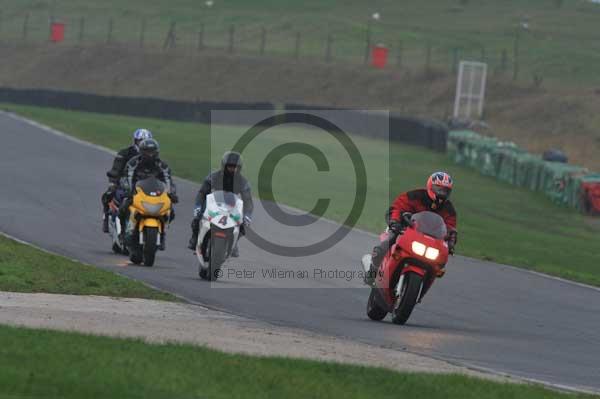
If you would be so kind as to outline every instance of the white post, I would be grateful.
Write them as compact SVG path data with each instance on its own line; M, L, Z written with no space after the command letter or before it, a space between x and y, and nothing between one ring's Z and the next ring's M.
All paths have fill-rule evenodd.
M483 108L485 96L485 92L487 77L487 64L483 64L483 68L481 84L479 98L478 117L481 119L483 115Z
M458 118L459 116L460 101L461 95L461 89L463 73L463 62L460 62L459 67L459 72L457 80L456 91L455 99L454 112L454 118Z

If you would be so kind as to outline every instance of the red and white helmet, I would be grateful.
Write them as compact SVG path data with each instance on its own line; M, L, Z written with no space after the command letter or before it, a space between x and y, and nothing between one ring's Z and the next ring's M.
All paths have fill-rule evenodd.
M439 171L434 173L428 178L427 183L427 193L431 200L438 204L440 204L447 200L450 196L453 186L453 182L452 178L448 173Z

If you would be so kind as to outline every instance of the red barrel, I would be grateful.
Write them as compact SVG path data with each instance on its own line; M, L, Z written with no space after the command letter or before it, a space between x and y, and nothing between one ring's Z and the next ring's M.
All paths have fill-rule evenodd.
M53 42L62 42L64 39L65 24L63 23L59 23L55 22L51 24L50 39Z
M381 44L378 44L372 48L372 66L378 68L384 68L386 64L387 60L388 52L388 48Z

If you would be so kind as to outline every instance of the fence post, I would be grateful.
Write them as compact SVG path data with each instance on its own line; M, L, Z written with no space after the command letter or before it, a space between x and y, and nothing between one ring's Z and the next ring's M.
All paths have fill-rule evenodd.
M80 17L79 26L78 42L81 44L83 42L85 26L85 19L84 17Z
M455 47L452 50L452 62L451 69L452 73L456 73L458 69L459 59L459 48Z
M230 26L229 33L229 42L228 51L229 53L233 53L234 51L234 45L235 31L235 27L233 24Z
M514 61L513 68L513 81L516 81L518 77L519 69L519 49L520 31L520 27L516 28L514 43L513 50Z
M204 48L204 33L205 27L203 23L200 25L200 29L198 33L198 44L197 49L198 51L202 51Z
M139 47L142 48L144 47L145 38L146 26L146 19L144 16L141 21L140 35L139 42Z
M332 53L333 37L331 33L328 33L326 45L326 49L325 60L326 62L330 62L332 58Z
M298 59L300 54L301 35L301 33L299 32L297 32L295 38L295 44L294 55L295 59Z
M399 41L397 46L396 57L396 61L397 67L402 67L402 60L403 46L403 42L401 41Z
M49 37L51 37L52 33L52 27L55 21L54 11L51 15L49 18L49 23L48 27Z
M431 55L432 47L430 42L427 42L426 53L425 66L425 70L428 75L430 73L431 63Z
M29 20L29 13L26 13L23 24L23 40L27 40L28 36Z
M261 29L261 34L260 47L259 51L261 56L263 56L265 52L266 40L266 29L267 28L263 27Z
M109 44L112 42L113 28L114 22L112 16L109 20L108 30L107 37L107 44Z
M370 56L371 40L371 22L369 19L367 27L365 40L366 42L365 46L364 63L366 65L368 64Z
M174 20L171 24L163 45L163 50L173 48L177 47L176 46L176 23Z

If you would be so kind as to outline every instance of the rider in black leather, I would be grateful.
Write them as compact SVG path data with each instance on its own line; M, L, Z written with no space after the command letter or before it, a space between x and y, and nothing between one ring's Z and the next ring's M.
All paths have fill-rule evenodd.
M157 141L153 139L148 139L141 142L139 146L140 154L134 157L128 162L126 167L127 187L129 195L123 202L120 209L120 217L123 219L127 218L128 209L131 204L132 196L137 181L153 176L162 181L166 186L165 190L174 204L178 202L175 185L172 180L171 173L169 166L159 158L159 146ZM133 226L133 223L128 223L126 233L126 237L131 238ZM161 250L165 250L165 236L163 231L161 241ZM175 216L173 207L171 209L171 222Z
M241 234L245 234L245 227L250 226L252 214L254 208L252 198L250 185L246 178L240 174L243 163L240 153L229 151L223 155L220 169L212 172L205 178L196 196L194 213L194 217L191 223L192 235L188 244L189 249L195 250L196 245L198 238L200 222L206 206L206 196L214 191L226 191L241 195L244 205L244 223L241 228ZM232 256L235 257L239 256L239 251L236 244L232 251Z
M107 189L101 196L101 201L103 208L103 224L102 228L103 232L108 233L108 221L109 203L113 198L119 186L121 178L125 177L125 172L126 166L130 159L140 154L139 153L139 145L143 140L152 138L152 133L147 129L136 129L133 134L133 144L118 151L111 168L106 174L109 180L109 185ZM125 221L122 220L122 231L124 231Z

